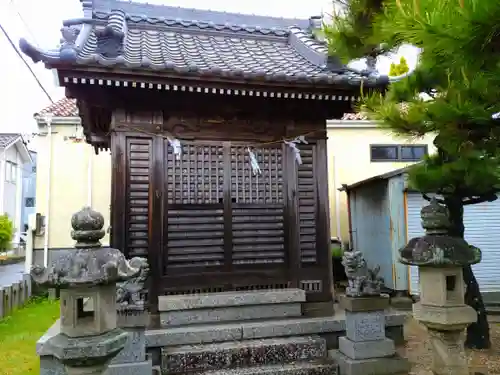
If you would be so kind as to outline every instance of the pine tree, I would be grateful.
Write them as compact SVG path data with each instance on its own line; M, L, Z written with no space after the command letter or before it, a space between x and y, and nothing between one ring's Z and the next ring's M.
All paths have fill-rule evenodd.
M434 133L437 152L410 169L410 181L428 200L428 193L437 193L449 210L452 227L450 235L464 237L463 211L465 205L495 200L500 187L499 163L500 143L500 122L491 115L500 111L498 92L500 85L500 23L500 1L454 0L345 0L341 14L334 15L333 23L324 30L331 51L345 62L366 56L368 69L373 73L375 57L394 51L397 46L406 43L421 48L418 65L410 75L390 84L385 95L367 93L361 106L371 119L378 120L381 126L398 134L414 138ZM465 301L478 312L478 320L467 328L466 346L472 348L486 348L490 347L489 330L484 305L474 274L470 266L463 269L466 286Z
M399 65L393 62L390 66L389 76L399 76L404 74L408 72L409 68L406 59L402 56L400 59Z

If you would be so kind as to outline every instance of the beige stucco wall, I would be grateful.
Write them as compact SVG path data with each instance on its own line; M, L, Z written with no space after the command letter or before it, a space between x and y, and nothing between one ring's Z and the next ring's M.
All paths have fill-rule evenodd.
M111 173L109 152L101 152L96 156L93 148L83 141L78 143L66 138L81 133L80 126L75 124L58 125L54 119L51 136L45 135L48 129L44 126L38 131L42 134L37 136L30 145L37 153L36 212L46 215L47 211L47 197L50 142L52 146L52 154L50 166L50 205L48 237L48 248L56 249L72 247L74 243L70 236L71 228L70 220L73 213L79 210L84 206L90 205L96 210L102 213L105 219L105 229L109 227L110 209ZM35 237L34 249L44 249L44 236ZM102 244L109 244L109 237L107 233ZM88 171L89 161L91 165L91 171L90 178ZM91 190L91 200L89 203L89 190Z
M328 121L328 145L329 191L331 233L332 237L339 237L344 241L349 241L349 235L346 193L337 191L343 184L350 184L381 174L407 166L414 163L402 162L370 162L370 144L404 144L408 143L427 144L429 153L433 153L435 149L433 144L434 136L430 135L421 139L411 140L395 136L389 132L376 127L374 122L345 120L347 121Z

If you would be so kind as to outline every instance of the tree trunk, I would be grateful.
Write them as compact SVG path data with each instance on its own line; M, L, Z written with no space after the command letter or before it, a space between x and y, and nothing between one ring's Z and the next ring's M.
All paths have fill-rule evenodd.
M467 329L467 337L465 343L465 347L476 349L486 349L491 347L488 321L484 304L477 281L473 273L471 265L463 267L463 276L466 287L465 296L465 303L473 308L477 313L477 321L469 325ZM463 222L464 206L461 197L447 196L444 200L449 212L451 227L449 233L452 236L463 238L465 230Z

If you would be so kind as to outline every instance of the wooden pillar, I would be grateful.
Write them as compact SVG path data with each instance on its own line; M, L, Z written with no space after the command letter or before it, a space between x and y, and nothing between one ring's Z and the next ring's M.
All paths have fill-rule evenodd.
M288 146L283 143L283 163L285 186L286 191L285 200L285 230L286 236L285 243L287 251L288 269L289 280L292 288L299 288L300 264L300 236L298 204L298 188L297 167L295 157Z
M151 165L152 169L151 178L151 186L149 196L149 208L150 212L149 219L149 238L148 261L150 268L149 288L148 297L149 309L151 316L151 326L158 328L160 324L158 308L158 296L163 293L161 280L162 276L163 258L162 260L164 241L163 234L164 220L164 139L160 137L154 137L152 144L152 158Z
M233 221L231 187L232 170L231 149L231 142L223 142L224 154L223 158L224 162L224 181L223 196L224 228L224 271L228 274L232 272L233 268L233 226L232 228ZM231 290L233 286L229 283L225 285L225 289Z
M126 164L125 157L125 138L122 133L111 133L111 168L112 172L111 185L111 209L110 222L111 226L110 241L111 247L121 250L123 253L125 250L125 203L126 175L125 168Z
M315 169L317 196L317 217L316 242L318 262L322 271L323 293L328 295L328 301L333 301L334 288L333 285L332 263L330 247L329 203L328 176L327 140L325 135L325 138L317 140L316 147L316 158Z

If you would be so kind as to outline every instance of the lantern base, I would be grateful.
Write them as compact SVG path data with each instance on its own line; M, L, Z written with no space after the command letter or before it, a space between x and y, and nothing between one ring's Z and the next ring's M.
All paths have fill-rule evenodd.
M466 305L458 306L442 307L426 305L420 302L413 305L413 315L415 319L430 328L438 330L460 331L466 328L471 323L477 321L477 316L475 310L471 307Z
M119 328L101 335L75 338L62 334L58 334L47 341L45 345L46 354L54 357L60 361L68 370L68 374L83 375L87 374L92 375L101 373L96 371L105 369L108 365L111 359L115 358L124 347L129 338L129 334Z
M89 367L75 367L65 366L66 371L68 375L103 375L108 366L106 363L105 365L101 365Z
M432 349L433 361L432 368L433 374L440 375L469 375L469 368L464 346L464 330L450 331L436 330L428 327L428 332Z

